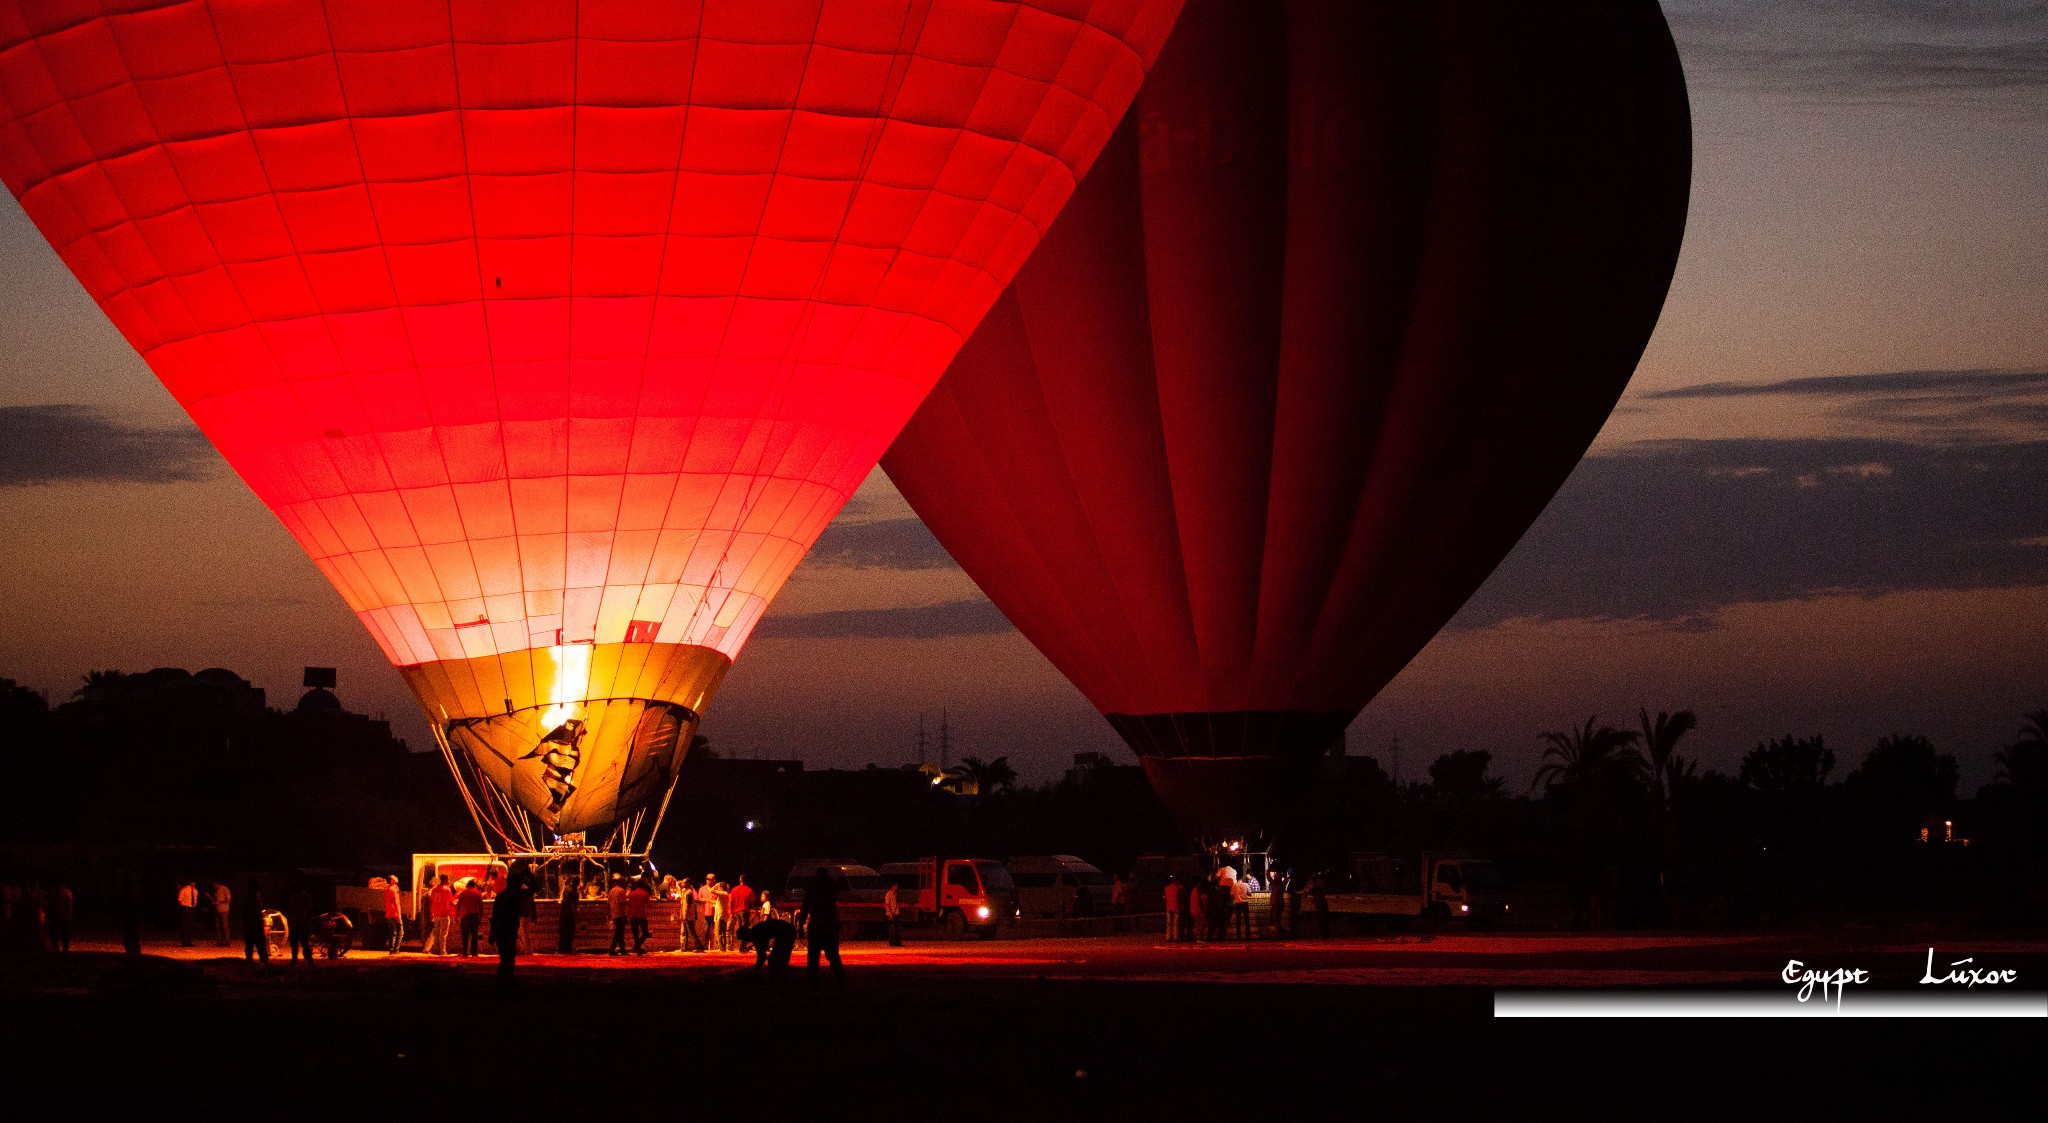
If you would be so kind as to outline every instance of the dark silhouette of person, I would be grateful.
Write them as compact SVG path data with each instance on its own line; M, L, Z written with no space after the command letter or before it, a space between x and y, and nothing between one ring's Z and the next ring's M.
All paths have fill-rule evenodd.
M293 961L297 963L302 952L306 961L310 963L313 959L312 939L315 922L310 894L302 883L292 888L286 898L284 910L287 924L289 950Z
M500 990L512 990L518 949L519 924L535 893L532 871L525 859L515 859L512 863L503 888L498 891L493 904L491 919L491 937L499 956L497 979Z
M814 989L820 985L819 963L821 955L829 962L836 985L845 987L845 974L840 955L840 922L837 910L838 887L827 868L819 867L806 890L802 905L807 943L807 980Z
M61 881L51 881L47 894L48 916L47 925L51 950L60 954L68 954L70 950L70 937L75 905L74 895L67 885Z
M264 918L264 907L256 878L250 877L244 894L234 903L240 907L242 914L241 924L245 948L245 961L259 960L267 965L269 958L269 950Z
M1317 872L1311 879L1307 888L1307 893L1317 921L1319 938L1327 940L1330 936L1330 912L1327 897L1327 884L1322 874Z
M578 901L580 894L580 883L565 878L562 884L561 898L558 915L558 954L573 954L578 912Z
M752 977L758 982L765 964L769 982L779 985L786 983L796 935L796 928L788 921L771 917L740 929L738 934L742 940L753 945L756 957Z
M141 953L141 932L140 904L132 874L123 873L117 906L117 923L121 936L124 953L132 957L139 957Z

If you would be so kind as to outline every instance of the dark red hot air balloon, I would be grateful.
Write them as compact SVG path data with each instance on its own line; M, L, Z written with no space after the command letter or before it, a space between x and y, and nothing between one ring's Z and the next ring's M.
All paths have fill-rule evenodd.
M1689 114L1678 54L1652 0L1582 5L1190 2L1111 148L882 462L906 498L978 585L1110 720L1187 831L1216 840L1263 828L1361 709L1449 619L1516 542L1582 456L1623 389L1659 314L1683 233L1690 175Z
M699 716L773 596L1035 244L1126 107L1180 4L1172 0L8 0L0 5L0 175L68 266L232 465L307 550L409 682L448 748L500 792L492 844L535 845L525 816L562 835L627 821L668 792Z

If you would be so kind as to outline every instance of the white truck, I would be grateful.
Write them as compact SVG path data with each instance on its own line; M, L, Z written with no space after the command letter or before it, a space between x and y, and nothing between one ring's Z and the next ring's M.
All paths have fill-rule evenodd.
M1455 921L1481 925L1505 925L1511 914L1505 883L1495 863L1459 852L1423 852L1419 861L1382 854L1355 854L1350 857L1348 871L1357 884L1357 891L1328 893L1328 901L1332 914L1418 919L1439 923ZM1296 885L1297 892L1306 890L1305 880ZM1304 891L1304 912L1309 908Z

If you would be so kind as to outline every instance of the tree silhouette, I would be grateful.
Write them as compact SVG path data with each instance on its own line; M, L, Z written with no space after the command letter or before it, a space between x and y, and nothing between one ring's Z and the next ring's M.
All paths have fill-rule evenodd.
M1744 756L1738 778L1745 784L1768 796L1814 795L1823 789L1835 762L1834 753L1825 746L1823 738L1818 734L1809 739L1795 739L1790 736L1760 744Z
M1677 743L1698 724L1695 714L1687 709L1674 713L1660 712L1653 721L1645 708L1639 711L1642 744L1648 755L1654 791L1661 813L1669 796L1671 768Z
M1920 825L1953 799L1957 781L1957 766L1954 756L1940 753L1928 738L1916 735L1895 735L1882 738L1845 780L1845 791L1874 835L1873 840L1904 841L1915 836Z
M959 767L972 782L979 793L989 794L1013 790L1018 776L1007 760L1007 756L1002 756L986 761L970 756L962 756Z
M1441 799L1467 801L1499 797L1503 791L1505 781L1488 775L1492 754L1484 750L1461 750L1440 755L1429 769L1432 794Z
M1562 783L1574 785L1587 792L1623 788L1644 783L1649 769L1641 753L1633 747L1639 734L1598 724L1597 716L1591 716L1582 728L1564 732L1546 732L1540 735L1546 746L1532 786L1548 788Z
M1997 767L1996 780L2011 785L2029 798L2038 799L2048 788L2048 709L2028 713L2014 743L1994 754Z
M91 671L82 676L81 685L73 694L73 698L85 698L104 695L106 691L120 683L127 676L119 670L108 669Z
M1623 805L1632 793L1640 791L1649 769L1644 758L1633 746L1639 734L1603 725L1592 715L1582 727L1565 732L1545 732L1540 737L1547 744L1533 784L1563 798L1577 824L1578 876L1573 891L1577 921L1603 928L1609 904L1619 897L1617 850L1623 822Z

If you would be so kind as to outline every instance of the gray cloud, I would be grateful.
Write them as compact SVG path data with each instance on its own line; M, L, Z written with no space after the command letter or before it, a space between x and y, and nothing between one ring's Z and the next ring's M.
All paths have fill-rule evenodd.
M1715 382L1650 393L1641 396L1651 400L1788 395L1839 397L1878 394L1937 394L1981 400L1999 396L2048 390L2048 371L1946 370L1921 370L1797 378L1765 383Z
M111 482L167 483L201 479L213 471L218 461L208 442L196 429L143 427L122 422L93 407L69 404L46 404L22 406L0 406L0 487L77 482Z
M1965 4L1912 0L1836 0L1827 4L1784 3L1780 0L1672 0L1665 8L1691 75L1711 81L1732 81L1788 93L1851 98L1995 96L2048 89L2048 7L2033 0L1978 0Z
M1873 594L1910 590L2010 587L2048 583L2048 551L2028 543L2048 534L2048 441L1932 446L1908 442L1812 439L1655 442L1585 459L1516 549L1453 622L1455 628L1483 627L1513 618L1605 618L1693 624L1724 606L1843 592Z
M2048 370L1962 370L1901 371L1799 378L1763 383L1713 382L1641 395L1644 401L1720 399L1775 396L1801 398L1824 403L1829 413L1845 421L1867 423L1850 431L1927 443L1978 443L2038 439L2048 435Z
M807 565L847 568L883 568L912 570L954 567L954 561L919 519L912 517L862 522L835 521L822 534L806 556Z
M926 606L832 611L792 616L777 616L771 611L752 634L754 639L819 638L892 638L925 639L998 634L1014 630L1008 620L987 599L971 599Z

